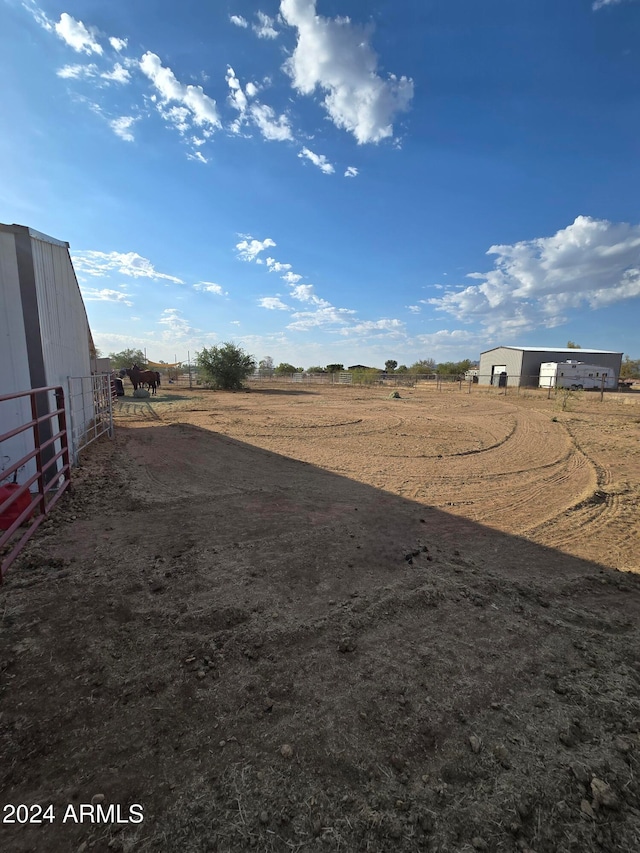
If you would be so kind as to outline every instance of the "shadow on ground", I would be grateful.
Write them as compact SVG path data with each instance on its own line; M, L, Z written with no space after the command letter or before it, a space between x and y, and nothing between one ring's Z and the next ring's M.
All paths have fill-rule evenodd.
M240 851L339 850L396 851L636 851L640 842L640 667L637 659L640 580L471 522L195 426L120 427L115 444L93 445L71 498L9 573L0 594L2 659L1 777L5 803L55 803L55 823L5 827L11 851L123 850ZM131 814L131 804L143 804L144 823L63 823L68 804L91 803L92 798Z

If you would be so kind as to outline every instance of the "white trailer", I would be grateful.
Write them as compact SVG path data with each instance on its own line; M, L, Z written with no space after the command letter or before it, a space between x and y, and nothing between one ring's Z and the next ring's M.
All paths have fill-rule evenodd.
M612 368L570 360L565 362L547 362L541 364L539 378L539 387L550 388L568 388L572 390L596 389L617 389L617 378Z

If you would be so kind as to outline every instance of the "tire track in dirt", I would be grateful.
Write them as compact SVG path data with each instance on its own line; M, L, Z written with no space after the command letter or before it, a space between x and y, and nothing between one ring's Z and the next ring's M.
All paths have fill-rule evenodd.
M513 412L515 425L507 440L481 454L457 454L446 459L447 473L430 482L428 488L414 487L412 497L423 500L427 497L431 504L499 528L521 533L529 528L557 515L573 505L577 493L583 498L591 490L595 477L592 463L568 439L565 432L554 428L550 433L548 416L517 411Z
M579 441L574 429L568 423L563 425L570 438L575 451L586 459L593 469L595 476L593 487L587 495L581 495L575 503L541 525L537 525L529 529L528 534L535 541L542 541L550 546L565 550L573 549L582 541L596 537L600 531L613 526L621 516L623 504L618 493L610 490L613 478L611 469L600 464L588 454Z
M495 443L479 448L457 451L451 453L437 454L401 454L388 452L384 454L389 458L452 458L486 453L501 447L512 439L517 429L517 419L514 418L511 427L505 435L495 441Z

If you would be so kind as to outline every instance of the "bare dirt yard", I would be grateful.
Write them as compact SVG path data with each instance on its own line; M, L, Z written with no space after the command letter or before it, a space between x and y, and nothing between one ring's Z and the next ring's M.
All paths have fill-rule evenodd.
M0 590L0 846L10 853L144 851L194 852L288 851L622 853L640 852L640 407L636 395L579 395L562 406L544 394L416 387L390 399L389 389L267 384L236 394L163 387L151 401L123 397L116 408L116 437L85 450L71 492L10 569Z

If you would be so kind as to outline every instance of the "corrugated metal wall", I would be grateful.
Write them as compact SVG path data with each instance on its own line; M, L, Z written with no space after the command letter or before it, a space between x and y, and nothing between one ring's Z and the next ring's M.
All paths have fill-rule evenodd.
M31 237L42 344L46 373L47 385L61 384L70 376L90 376L89 329L84 305L66 246L58 245Z
M510 386L521 384L537 387L540 365L544 362L561 362L569 359L583 361L612 369L615 373L617 382L621 365L622 354L608 352L602 353L580 349L564 349L556 351L548 350L524 350L513 347L497 347L481 354L479 371L481 384L489 384L493 366L505 365L508 376L508 382Z
M62 385L67 395L67 380L69 376L88 376L91 372L89 346L90 333L84 305L66 244L22 226L0 226L0 395L20 392L45 385ZM32 418L28 403L11 401L0 405L0 431L8 430ZM23 446L28 439L22 437L20 446L4 442L0 455L10 455L13 463L32 448ZM84 415L87 425L94 416L93 407L88 407ZM34 380L34 366L39 360L40 366ZM69 425L70 407L67 399L67 421Z
M521 376L522 351L504 347L498 347L481 354L479 373L479 381L483 384L489 384L493 371L496 366L505 366L510 385L517 384L517 377Z
M0 231L0 396L30 388L29 367L23 319L18 269L14 235ZM6 401L0 404L0 432L9 430L30 419L31 411L28 399ZM26 435L21 434L4 442L0 450L0 479L2 479L1 471L33 449L33 444ZM29 474L36 472L33 464Z
M565 351L524 352L523 374L530 375L539 375L540 365L545 362L565 362L569 360L573 360L606 367L615 372L615 381L617 385L621 364L622 354L614 353L600 353L588 350L574 349L569 352Z

